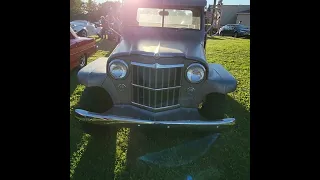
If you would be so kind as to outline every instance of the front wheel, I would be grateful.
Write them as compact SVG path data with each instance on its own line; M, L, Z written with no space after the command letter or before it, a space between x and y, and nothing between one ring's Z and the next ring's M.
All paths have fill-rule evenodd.
M82 30L77 34L82 37L87 37L87 31L83 29L84 30Z
M80 69L84 67L85 65L86 67L87 61L87 56L84 54L80 56L79 63L79 67Z
M112 100L110 96L103 88L97 87L89 87L84 90L80 99L79 104L79 108L85 110L92 112L101 113L105 112L106 111L112 107ZM88 134L97 136L102 135L108 132L109 128L105 126L95 125L97 124L91 124L86 122L82 122L82 129Z
M223 119L227 108L226 109L227 101L226 97L227 98L225 94L216 93L212 93L208 95L207 96L205 101L203 104L201 109L199 109L199 112L200 114L208 119L212 120L219 119Z

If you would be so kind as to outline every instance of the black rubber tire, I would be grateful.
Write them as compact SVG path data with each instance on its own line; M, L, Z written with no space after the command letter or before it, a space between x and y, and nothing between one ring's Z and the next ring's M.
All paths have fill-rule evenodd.
M86 30L82 29L84 30L82 30L77 33L79 35L77 36L83 37L87 37L87 33ZM85 34L85 35L84 36L84 34Z
M203 104L201 109L199 109L199 113L203 116L211 120L220 119L224 118L224 114L226 113L227 99L226 95L224 94L216 93L212 93L208 95L207 96L205 101Z
M79 108L85 110L92 112L101 113L105 112L106 111L111 108L113 104L110 96L103 88L97 87L89 87L84 90L80 99L79 104ZM107 126L98 125L84 122L81 122L82 126L82 129L87 133L91 135L103 135L107 133L109 127Z
M234 34L235 39L236 38L238 37L238 33L236 31Z
M86 66L87 64L87 60L88 58L86 54L84 54L80 56L79 60L80 62L79 63L79 67L78 68L80 69ZM81 65L81 58L83 58L84 56L85 60L83 61L85 61L83 65Z

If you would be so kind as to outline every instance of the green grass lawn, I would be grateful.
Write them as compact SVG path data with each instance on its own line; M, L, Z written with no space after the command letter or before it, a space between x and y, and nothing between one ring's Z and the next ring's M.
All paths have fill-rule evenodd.
M221 64L236 77L238 84L238 88L234 93L230 94L228 99L229 107L226 113L227 116L236 118L237 122L237 128L229 132L223 133L204 156L189 164L180 167L170 168L165 168L141 163L137 161L137 157L147 153L161 150L188 139L178 134L159 131L155 133L145 133L140 131L124 128L115 130L109 133L106 137L94 138L82 132L80 125L74 117L73 110L77 105L82 92L85 86L78 84L75 71L70 73L70 174L71 179L80 180L121 179L143 179L147 180L158 179L166 179L171 180L179 179L184 180L187 173L193 175L207 169L207 174L204 179L216 180L210 174L219 173L220 179L233 180L246 180L250 179L250 40L230 37L215 37L208 40L206 53L208 61ZM101 56L108 56L115 44L109 41L96 38L97 43L99 47L97 52L93 56L89 58L90 62ZM190 132L188 137L192 139L192 135Z

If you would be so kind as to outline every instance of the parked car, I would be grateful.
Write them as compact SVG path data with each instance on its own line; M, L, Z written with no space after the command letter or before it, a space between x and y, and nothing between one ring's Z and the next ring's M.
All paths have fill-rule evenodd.
M155 0L151 1L145 0L139 0L144 2L124 1L123 11L125 15L122 19L123 23L120 30L122 38L109 57L101 57L89 64L78 72L78 81L86 87L80 99L79 106L75 111L76 117L82 122L84 130L91 134L95 134L97 128L106 130L114 125L124 127L146 128L150 127L167 128L181 128L186 131L207 130L211 132L225 130L235 125L235 118L224 118L225 110L227 104L226 95L236 90L237 81L222 65L215 63L209 63L206 58L205 47L204 7L207 5L206 0L173 0L169 1ZM208 117L204 111L211 113Z
M72 28L77 34L78 36L85 37L89 36L96 35L100 36L101 35L101 31L102 27L100 27L95 24L85 20L74 20L76 21L71 21L70 24Z
M228 24L220 28L219 33L220 36L225 36L242 37L250 37L250 31L249 27L245 26L241 24Z
M77 67L82 68L85 66L86 66L88 57L95 52L96 52L96 43L94 39L92 38L83 37L79 37L73 30L70 26L70 70L72 70Z

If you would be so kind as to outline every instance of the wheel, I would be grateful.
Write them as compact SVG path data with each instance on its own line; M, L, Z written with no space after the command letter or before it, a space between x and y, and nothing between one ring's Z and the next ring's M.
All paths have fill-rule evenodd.
M85 65L86 67L87 61L87 56L84 54L80 56L79 63L79 67L80 69L84 67Z
M80 99L79 104L79 108L85 110L92 112L101 113L105 112L106 111L111 108L113 104L110 96L103 88L99 87L89 87L84 90ZM105 134L109 131L109 127L83 122L81 122L82 126L82 129L87 133L91 135L98 136L104 135Z
M203 116L211 120L220 119L224 118L224 113L225 115L227 101L226 96L225 94L216 93L212 93L208 95L207 96L205 101L203 104L201 109L199 109L199 113Z
M77 34L82 37L87 37L87 31L83 29L84 30L82 30Z
M238 33L236 32L235 31L234 37L237 38L238 37Z

